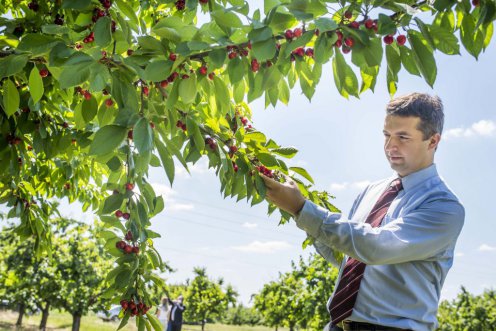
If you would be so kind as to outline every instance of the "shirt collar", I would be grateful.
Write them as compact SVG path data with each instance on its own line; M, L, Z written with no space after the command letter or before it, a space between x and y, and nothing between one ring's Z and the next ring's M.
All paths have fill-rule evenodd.
M425 168L401 178L399 176L396 172L393 179L400 178L402 182L403 188L406 191L410 190L418 184L430 178L438 175L436 166L433 162L433 164Z

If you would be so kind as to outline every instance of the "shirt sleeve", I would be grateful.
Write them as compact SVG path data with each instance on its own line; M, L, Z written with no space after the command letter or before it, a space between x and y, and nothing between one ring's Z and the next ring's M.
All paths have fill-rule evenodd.
M305 231L322 245L336 249L366 264L389 264L400 263L415 260L425 260L431 258L444 251L449 244L458 237L463 225L465 212L463 206L457 201L445 199L437 199L423 203L417 208L396 219L390 220L386 225L373 228L370 224L363 222L357 222L341 218L341 214L331 212L307 200L296 221L297 226Z

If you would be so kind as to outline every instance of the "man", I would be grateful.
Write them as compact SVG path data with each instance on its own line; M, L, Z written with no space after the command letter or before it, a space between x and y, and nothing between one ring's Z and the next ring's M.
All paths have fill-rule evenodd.
M357 197L347 219L338 213L332 213L304 199L294 182L279 183L269 178L264 178L267 188L267 198L276 205L294 215L297 226L314 238L317 251L329 261L337 265L331 249L341 251L348 256L343 260L333 296L328 302L331 320L325 330L410 330L421 331L434 330L437 326L436 314L442 286L453 261L455 243L464 223L464 208L457 198L438 175L434 161L434 155L440 141L444 119L442 102L440 98L418 93L413 93L390 101L387 106L383 132L385 155L395 173L392 177L371 184Z
M183 304L183 296L181 295L179 296L178 296L177 300L173 301L168 298L169 303L171 307L170 310L170 316L167 331L181 331L183 319L183 313L186 308Z

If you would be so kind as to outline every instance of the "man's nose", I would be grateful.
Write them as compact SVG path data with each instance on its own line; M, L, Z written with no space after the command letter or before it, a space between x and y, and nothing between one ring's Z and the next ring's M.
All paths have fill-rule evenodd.
M391 136L385 141L385 150L388 151L392 150L397 148L396 140Z

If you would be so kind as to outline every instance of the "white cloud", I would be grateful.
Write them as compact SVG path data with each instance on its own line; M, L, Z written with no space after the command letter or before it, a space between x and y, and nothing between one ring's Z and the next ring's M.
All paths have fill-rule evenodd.
M178 177L185 178L190 178L196 174L203 174L208 172L209 171L208 166L208 160L205 158L201 158L197 163L193 165L189 165L189 172L185 169L183 165L177 162L175 164L175 172Z
M166 185L158 183L151 183L154 190L157 195L162 195L164 199L165 211L179 211L192 210L196 207L191 203L184 203L178 202L172 197L178 193L170 187Z
M455 257L461 257L465 256L465 253L461 252L457 252L459 253L455 253Z
M330 193L337 191L341 191L349 189L360 190L362 190L366 188L371 182L369 180L365 180L363 181L359 181L351 183L346 182L340 183L332 183L330 186Z
M478 250L481 251L487 251L485 252L492 251L496 251L496 247L488 245L489 244L483 244L479 246Z
M251 229L259 227L258 226L258 224L254 223L246 222L242 224L242 228L243 227Z
M461 138L466 138L476 136L490 137L496 134L496 123L492 121L488 120L481 120L475 123L474 123L468 128L455 128L447 130L443 136L445 140L446 139Z
M230 248L241 251L245 252L262 253L272 253L277 251L289 249L292 246L288 242L282 241L269 241L265 242L255 241L247 245L239 246L234 246Z

